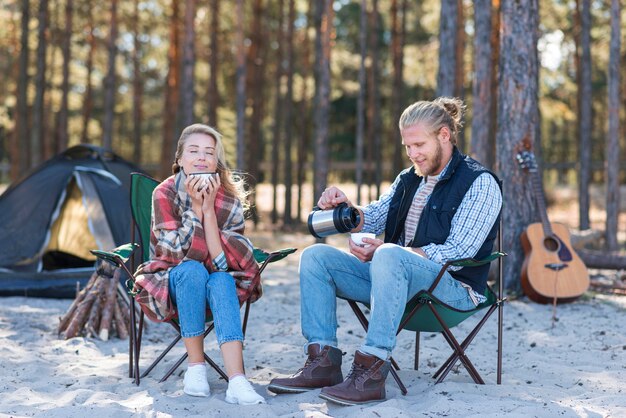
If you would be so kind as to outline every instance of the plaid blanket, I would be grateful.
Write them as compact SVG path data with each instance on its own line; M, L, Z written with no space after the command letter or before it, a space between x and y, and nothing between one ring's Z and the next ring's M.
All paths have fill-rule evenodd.
M191 200L184 187L185 175L182 171L162 182L153 192L152 225L150 244L151 259L139 266L135 274L135 285L138 292L136 299L147 316L154 321L168 321L176 315L175 307L169 297L169 273L171 269L186 260L195 260L203 262L208 271L213 271L212 261L209 255L202 224L191 208ZM252 303L261 296L262 292L258 267L253 254L253 245L244 235L244 224L243 207L238 198L225 194L221 187L216 196L215 205L218 226L220 230L221 242L228 268L236 283L240 304L250 298Z

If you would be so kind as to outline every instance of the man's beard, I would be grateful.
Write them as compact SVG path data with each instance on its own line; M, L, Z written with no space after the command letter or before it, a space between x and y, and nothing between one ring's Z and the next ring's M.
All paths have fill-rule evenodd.
M437 141L437 145L434 156L433 156L432 160L426 160L429 162L428 166L424 169L423 173L418 165L419 164L414 163L415 170L418 175L424 177L431 175L441 166L443 155L442 149L441 145L439 141Z

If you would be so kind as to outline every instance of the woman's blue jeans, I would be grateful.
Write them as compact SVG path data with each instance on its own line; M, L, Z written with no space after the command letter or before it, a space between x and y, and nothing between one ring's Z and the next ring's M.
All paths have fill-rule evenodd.
M441 265L418 255L410 249L393 244L384 244L377 249L371 262L363 263L353 255L324 244L316 244L306 249L302 254L300 264L301 314L302 332L308 343L306 345L315 343L337 347L336 331L337 327L336 309L338 296L370 304L371 310L369 326L365 342L359 351L387 360L396 344L396 332L409 299L421 290L428 289L440 271ZM445 273L433 294L445 303L458 309L469 310L475 307L466 289L448 273Z
M209 273L202 263L190 260L181 263L170 270L169 279L169 288L170 296L177 308L182 338L188 338L203 335L205 330L206 308L210 307L213 317L218 344L233 341L243 341L240 313L240 308L233 277L225 272Z

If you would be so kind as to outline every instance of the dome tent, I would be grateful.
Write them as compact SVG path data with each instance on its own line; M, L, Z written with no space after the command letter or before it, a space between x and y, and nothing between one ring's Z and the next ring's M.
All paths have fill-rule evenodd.
M79 145L68 149L39 166L23 179L11 185L0 197L0 295L21 295L59 297L74 297L77 280L85 284L93 270L94 257L89 253L90 249L110 249L129 241L131 220L129 201L130 173L141 169L111 152L92 145Z

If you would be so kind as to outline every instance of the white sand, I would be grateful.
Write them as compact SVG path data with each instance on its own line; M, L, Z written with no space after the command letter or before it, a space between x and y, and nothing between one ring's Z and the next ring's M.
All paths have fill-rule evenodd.
M223 401L227 384L211 371L209 377L213 394L209 399L188 397L182 391L182 367L166 383L157 383L161 376L183 351L182 345L136 387L128 377L127 354L128 342L116 339L107 342L91 339L77 338L66 341L56 339L55 330L59 319L72 301L16 297L0 299L0 416L90 417L94 418L142 416L148 417L239 416L269 417L278 416L338 416L371 417L420 416L477 417L626 417L626 345L625 324L626 297L586 295L575 303L558 306L559 321L551 328L551 307L533 303L524 299L507 303L505 311L504 372L502 385L495 385L496 349L496 315L490 319L468 353L487 385L475 385L462 366L458 366L442 384L436 385L431 377L450 350L440 335L422 334L420 370L412 371L414 338L408 331L401 333L394 356L403 369L400 373L410 393L403 397L390 375L387 381L387 401L367 406L342 407L327 403L318 397L319 390L299 395L272 395L264 390L271 378L293 372L304 363L299 320L298 255L269 267L264 276L264 297L252 307L244 352L248 374L257 389L267 397L268 404L249 407L232 406ZM345 303L339 302L340 346L347 353L344 357L344 375L349 370L353 354L363 340L364 333ZM142 364L144 368L174 333L168 325L151 324L143 341ZM208 353L221 364L214 336L208 338ZM457 334L464 335L476 321L471 319L455 329Z

